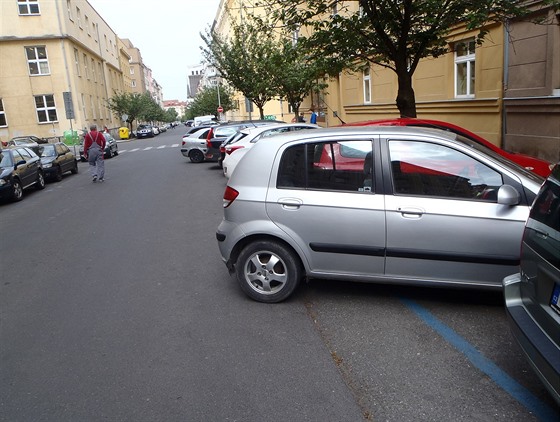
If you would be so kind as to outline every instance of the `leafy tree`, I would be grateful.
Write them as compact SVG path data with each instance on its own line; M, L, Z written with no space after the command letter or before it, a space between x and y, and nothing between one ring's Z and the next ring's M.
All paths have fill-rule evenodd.
M455 26L462 23L469 29L478 29L477 44L481 44L486 34L485 28L487 24L525 15L528 2L505 0L354 0L344 1L322 0L258 0L259 5L271 9L277 22L294 30L307 29L310 35L300 37L298 41L314 52L311 57L324 62L331 74L336 74L344 69L358 70L366 64L373 63L390 69L396 73L398 81L396 104L402 116L416 117L416 104L412 81L413 75L421 59L428 57L437 57L448 52L447 39ZM560 0L542 0L542 6L551 5L558 9Z
M236 108L233 98L233 94L230 88L222 86L215 86L211 87L207 87L201 90L195 97L193 102L186 111L186 119L192 119L197 116L208 115L216 115L218 106L221 105L224 111L233 110ZM218 102L218 92L219 94L220 102Z
M146 97L145 99L145 94L124 92L122 93L115 93L112 97L108 99L107 104L108 107L119 120L121 119L122 115L126 114L128 117L126 121L128 124L130 129L132 129L132 123L144 112Z
M233 24L232 38L228 39L215 32L208 32L201 36L208 48L202 49L205 59L218 70L221 76L236 90L240 92L253 102L259 110L260 118L264 120L264 105L278 95L271 82L272 73L275 69L271 65L271 59L274 51L275 43L271 33L265 27L258 29L249 25L239 25Z

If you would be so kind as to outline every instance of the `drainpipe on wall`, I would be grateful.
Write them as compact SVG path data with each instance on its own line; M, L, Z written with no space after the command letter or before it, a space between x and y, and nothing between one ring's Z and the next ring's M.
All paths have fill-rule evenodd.
M501 148L505 150L505 139L507 132L507 117L506 94L508 89L509 77L509 45L510 41L509 30L509 20L506 20L504 24L504 52L503 75L503 81L502 104L502 113Z

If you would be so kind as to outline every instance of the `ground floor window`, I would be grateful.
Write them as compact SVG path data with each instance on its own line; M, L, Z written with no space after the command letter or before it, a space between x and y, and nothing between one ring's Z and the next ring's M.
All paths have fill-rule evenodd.
M7 126L7 122L3 104L3 101L1 97L0 99L0 127L4 127Z
M53 122L58 121L55 103L53 95L40 95L35 97L35 102L38 120L40 123Z

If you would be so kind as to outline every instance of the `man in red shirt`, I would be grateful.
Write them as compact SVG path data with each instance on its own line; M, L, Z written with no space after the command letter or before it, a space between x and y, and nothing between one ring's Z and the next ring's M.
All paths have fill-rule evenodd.
M84 157L89 161L89 166L93 181L95 184L99 179L100 183L104 181L104 175L105 171L104 166L104 152L106 144L106 140L102 133L97 131L97 126L93 123L90 127L90 132L85 135L84 144Z

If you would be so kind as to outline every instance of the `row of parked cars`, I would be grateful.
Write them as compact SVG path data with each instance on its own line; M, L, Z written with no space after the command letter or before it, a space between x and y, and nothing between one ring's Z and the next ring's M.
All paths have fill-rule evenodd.
M445 122L417 119L388 119L356 123L330 129L274 122L241 122L195 129L183 138L182 153L193 162L218 161L229 179L223 196L224 216L216 234L222 259L245 293L254 300L270 303L283 301L293 294L301 280L307 278L348 280L407 285L454 287L499 290L504 292L507 315L514 335L535 370L555 399L560 403L560 168L542 160L505 151L466 129Z
M25 189L32 188L40 190L44 189L46 181L61 181L65 173L77 174L79 170L78 160L85 161L83 143L79 146L79 159L74 153L71 148L62 142L49 143L44 139L32 136L13 138L9 141L2 144L0 152L0 199L5 200L19 201L23 199ZM118 154L118 145L115 139L107 132L103 132L106 142L106 147L104 153L105 158L110 158Z

